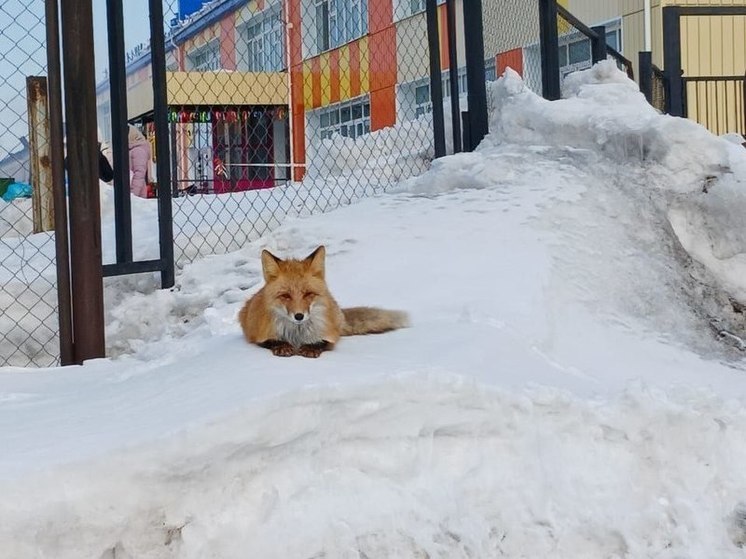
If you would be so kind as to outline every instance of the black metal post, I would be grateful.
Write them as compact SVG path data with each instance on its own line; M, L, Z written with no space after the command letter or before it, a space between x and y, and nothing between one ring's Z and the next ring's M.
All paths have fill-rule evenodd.
M92 4L90 0L61 0L62 31L68 173L69 181L71 270L74 346L74 361L80 363L88 359L104 357L105 350L99 180L98 179L98 158L93 37Z
M456 29L455 0L446 0L446 14L449 52L449 64L450 86L453 150L455 154L462 150L460 103L458 75L457 36Z
M50 139L51 169L53 186L57 285L58 301L58 319L60 343L60 362L62 366L74 364L74 355L72 321L72 303L70 283L70 269L68 237L67 208L64 161L64 138L62 108L62 82L60 60L60 45L58 0L45 0L45 10L48 76L48 107L50 123Z
M426 15L430 70L430 94L432 106L433 129L434 135L434 157L437 158L446 155L443 103L442 80L440 65L440 54L437 9L436 0L426 0Z
M664 58L664 68L668 80L669 94L669 113L674 116L685 116L684 108L681 51L680 7L663 7L663 16Z
M648 102L652 104L653 100L653 82L652 78L653 74L652 55L651 51L641 51L638 56L639 68L639 84L641 92L644 94Z
M156 151L156 172L158 187L158 203L160 256L162 261L161 278L161 288L170 288L175 284L171 173L170 169L167 90L163 6L162 0L149 0L151 43L151 57L153 81L154 107L154 120Z
M445 123L443 119L443 82L440 69L440 37L438 33L438 9L435 0L425 0L425 13L427 20L427 41L430 52L430 101L433 106L433 127L435 158L442 157L446 154L446 140Z
M133 258L129 165L128 132L128 121L124 35L124 26L122 0L107 0L107 16L110 92L112 144L114 179L114 208L116 251L116 261L120 263L131 262Z
M468 110L470 122L470 142L467 149L472 152L488 133L488 122L484 52L482 5L482 0L471 0L463 2L463 13L464 21L469 23L465 27L465 49L467 84L468 91L467 96L469 106Z
M463 144L466 146L471 145L470 130L470 120L468 110L461 113L462 122L463 140Z
M548 100L558 100L561 96L559 55L558 32L557 28L558 20L558 14L556 0L539 0L541 66L542 72L542 93L544 98Z
M593 64L607 59L606 39L606 27L602 25L600 26L595 26L591 28L596 35L597 36L591 39L592 49L592 60Z

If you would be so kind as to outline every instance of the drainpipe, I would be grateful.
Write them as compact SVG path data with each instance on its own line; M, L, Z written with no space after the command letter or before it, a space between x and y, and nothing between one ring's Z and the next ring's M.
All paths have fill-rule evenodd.
M652 40L651 17L651 0L644 0L644 51L652 52Z

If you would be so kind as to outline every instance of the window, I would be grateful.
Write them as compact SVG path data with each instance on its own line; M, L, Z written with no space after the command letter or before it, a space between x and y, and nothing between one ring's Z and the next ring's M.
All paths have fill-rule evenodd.
M606 34L606 41L608 46L609 46L618 52L622 53L621 29L617 29L612 31L608 31Z
M394 0L394 15L396 21L424 12L426 8L426 0ZM437 0L437 5L443 4L446 0Z
M490 81L495 81L497 78L496 65L496 61L495 57L491 57L491 58L485 61L485 81L489 82Z
M319 111L319 130L321 139L331 138L333 134L337 133L345 137L356 138L361 136L370 132L370 103L369 98L365 97L351 102L341 103Z
M99 113L98 117L99 127L101 131L101 136L98 141L110 141L112 133L111 130L111 105L109 99L99 106Z
M282 24L278 7L270 9L266 15L258 17L256 21L251 21L246 27L244 33L247 46L247 71L252 72L272 72L281 71L284 67L284 60Z
M568 64L577 64L592 60L591 59L591 44L589 38L568 44Z
M466 94L468 89L467 85L466 68L464 67L459 69L458 74L458 89L459 95ZM446 97L450 97L451 92L450 87L450 72L447 70L442 73L442 82L443 94L444 98Z
M409 8L409 16L425 10L425 0L408 0Z
M188 56L192 71L200 71L204 72L211 71L215 71L220 69L220 53L219 42L215 40L202 47L194 50Z
M590 67L592 63L592 52L590 39L583 35L578 30L560 37L559 60L562 77L573 71L585 69ZM606 24L606 41L609 46L620 52L621 52L621 24L620 19Z
M368 33L368 0L316 0L315 8L316 12L316 44L318 53L343 45Z
M429 84L426 84L415 87L415 118L418 118L424 114L432 112L432 105L430 95Z

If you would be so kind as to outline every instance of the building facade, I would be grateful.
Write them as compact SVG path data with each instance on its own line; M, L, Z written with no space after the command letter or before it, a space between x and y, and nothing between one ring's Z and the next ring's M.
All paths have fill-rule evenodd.
M306 163L321 143L336 134L353 139L430 113L429 62L424 0L182 0L167 38L167 82L174 177L180 187L215 193L266 187L304 176ZM486 80L495 79L510 65L536 92L541 90L538 0L483 0ZM644 0L559 0L562 4L589 26L605 24L608 43L633 62L637 73L637 53L644 48ZM133 53L127 67L128 117L147 129L153 106L149 51L145 48ZM560 32L560 60L562 75L591 66L591 43L578 32ZM684 71L718 71L744 74L744 49L718 59L685 49ZM723 35L744 46L744 19L720 23L719 29L688 24L682 40L694 37L713 45ZM652 0L652 47L654 63L663 66L662 8L673 0ZM456 2L459 93L466 92L462 0ZM107 84L101 84L98 91L99 122L105 140L110 134L110 111ZM440 67L443 72L444 95L449 95L448 36L443 25L439 25ZM438 1L439 23L445 21L445 6Z

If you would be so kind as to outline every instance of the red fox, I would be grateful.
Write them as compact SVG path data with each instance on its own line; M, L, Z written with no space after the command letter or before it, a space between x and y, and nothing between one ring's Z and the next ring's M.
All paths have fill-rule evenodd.
M325 280L325 247L321 246L303 260L282 260L264 249L261 258L265 285L245 303L238 316L246 341L271 350L275 356L286 356L299 355L311 358L319 357L323 351L331 350L341 336L381 333L408 326L408 315L403 312L364 307L341 309L330 293Z

